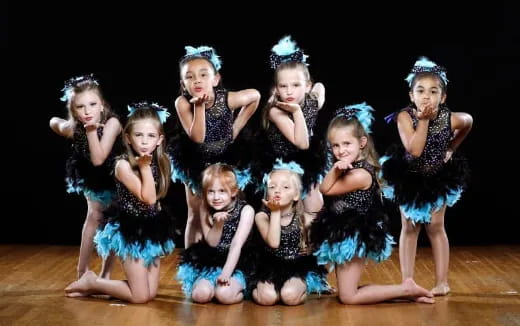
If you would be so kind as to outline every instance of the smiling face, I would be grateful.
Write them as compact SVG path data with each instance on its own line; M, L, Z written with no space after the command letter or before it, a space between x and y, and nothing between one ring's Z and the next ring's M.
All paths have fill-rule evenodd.
M214 209L218 211L226 210L234 200L237 193L233 193L227 185L226 181L219 177L216 177L210 184L206 191L206 200L208 205Z
M163 141L163 136L160 132L159 126L157 125L161 123L150 118L135 121L129 131L125 135L126 140L131 146L135 153L140 156L145 155L152 155L156 148Z
M336 160L340 161L344 161L350 163L354 162L360 159L363 148L367 145L367 138L363 137L359 138L354 135L353 128L352 126L344 126L342 127L336 127L331 129L328 134L328 139L332 148L333 154Z
M198 58L186 62L181 69L181 87L194 97L199 97L205 94L209 95L213 93L213 87L217 86L220 79L220 75L216 73L211 63L207 59Z
M85 91L75 94L72 100L71 104L71 108L74 115L82 124L92 123L96 123L101 122L101 113L104 109L103 102L99 94L94 90L85 90Z
M277 71L276 86L276 92L280 101L290 103L302 104L306 93L310 91L311 85L304 71L299 66L294 68L285 68Z

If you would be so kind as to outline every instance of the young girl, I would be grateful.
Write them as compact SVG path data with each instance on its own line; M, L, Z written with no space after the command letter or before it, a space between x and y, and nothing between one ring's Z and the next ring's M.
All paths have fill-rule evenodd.
M141 103L129 108L130 112L128 121L123 131L127 153L118 159L115 168L115 175L120 212L107 223L103 229L98 231L95 237L98 253L104 257L112 253L120 257L127 281L98 279L95 273L88 271L77 281L66 287L66 293L97 294L107 294L113 297L133 303L145 303L153 299L157 293L159 278L160 257L172 252L174 248L173 237L173 224L171 219L162 209L158 200L166 195L170 179L170 161L164 150L164 134L162 125L169 113L163 108L156 104Z
M412 278L413 274L418 237L422 224L424 224L432 246L435 265L435 285L432 291L435 295L447 295L450 290L448 283L449 245L444 225L446 205L451 206L458 200L465 185L468 172L467 163L458 155L451 157L472 128L472 118L468 113L452 112L445 106L447 81L445 69L424 57L419 59L406 79L410 87L409 95L412 105L391 116L397 115L397 125L402 145L390 151L389 156L382 158L383 166L383 176L390 186L384 195L392 198L399 204L402 218L402 226L399 244L401 270L403 279Z
M186 296L192 298L194 302L203 303L211 301L214 297L222 304L233 304L242 301L246 287L247 270L251 271L251 262L245 263L247 258L243 255L250 255L252 252L244 252L243 247L252 229L254 218L254 209L243 200L239 199L239 189L235 174L230 166L218 163L210 166L203 171L202 178L202 186L204 201L210 213L207 219L202 221L203 239L185 250L177 274L177 278L182 284L182 288Z
M373 108L363 103L342 108L336 111L336 117L329 123L328 138L336 162L325 177L319 189L325 196L326 204L313 225L311 232L313 244L318 245L318 249L314 254L318 259L318 263L322 265L329 263L336 264L336 274L340 301L344 304L369 304L397 298L407 298L421 302L429 303L433 302L431 293L415 284L411 278L407 278L400 285L366 285L359 288L359 283L367 258L379 262L385 260L391 255L393 239L387 230L385 214L382 209L382 201L376 176L379 169L377 154L369 134Z
M286 162L294 161L304 168L305 173L302 178L303 184L305 219L310 221L323 205L322 198L317 185L325 173L327 164L326 145L322 138L317 136L313 137L313 132L319 111L323 106L325 99L325 89L322 83L312 83L309 71L306 62L307 56L296 45L288 35L280 40L278 44L273 47L270 58L271 68L275 69L274 78L274 85L271 91L271 96L263 111L263 123L267 136L269 145L266 151L270 158L262 151L259 160L265 164L260 176L271 169L276 158L280 158Z
M315 292L326 292L331 290L326 281L326 270L318 266L315 257L307 253L308 245L307 233L308 228L303 215L303 206L301 198L302 186L300 176L304 171L294 162L287 164L278 161L273 170L266 178L267 188L267 200L263 200L266 210L256 214L255 221L262 240L258 265L256 273L257 284L253 292L254 301L262 305L275 305L279 300L288 305L298 305L304 302L308 293Z
M64 94L61 100L65 102L68 110L68 120L54 117L50 120L50 128L58 134L73 139L72 156L67 160L67 176L68 192L83 192L87 202L87 215L83 226L79 259L77 267L77 277L80 278L88 269L89 262L94 248L93 238L99 224L103 217L103 211L112 202L115 192L115 186L110 173L110 168L113 163L113 147L117 137L121 131L120 122L112 112L110 106L103 97L98 81L91 74L69 79L63 89ZM108 278L110 270L108 262L104 262L101 275Z
M181 60L179 66L181 79L180 83L182 94L176 99L175 104L179 121L182 128L170 151L173 161L174 170L172 178L185 182L188 216L185 234L185 248L202 238L200 217L201 197L195 193L200 192L200 177L202 170L211 164L219 162L236 163L231 161L230 146L257 108L260 97L259 92L253 89L248 89L235 92L228 91L220 86L221 75L220 74L221 62L214 49L206 46L195 48L188 46L186 50L186 54ZM239 112L234 119L234 112L237 108Z

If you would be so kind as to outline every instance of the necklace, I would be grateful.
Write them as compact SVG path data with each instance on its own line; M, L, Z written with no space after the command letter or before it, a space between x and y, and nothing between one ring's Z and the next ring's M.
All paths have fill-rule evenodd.
M281 218L286 217L292 216L296 213L294 212L291 212L287 213L283 214L282 213Z

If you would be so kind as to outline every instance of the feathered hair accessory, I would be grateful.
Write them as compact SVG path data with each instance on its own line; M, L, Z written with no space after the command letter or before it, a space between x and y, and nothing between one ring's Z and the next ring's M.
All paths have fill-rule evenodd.
M293 161L291 161L287 163L282 161L282 159L278 158L273 166L272 170L288 170L299 175L301 177L304 173L304 169L297 163ZM265 173L263 177L262 184L262 185L258 187L256 191L265 191L268 181L269 177L269 173Z
M161 123L164 124L169 116L170 116L170 114L166 108L156 103L151 103L150 105L147 101L144 101L129 105L128 104L127 108L129 112L128 117L132 116L138 109L151 109L155 111L158 116Z
M415 63L411 71L405 79L410 87L411 87L413 79L414 79L417 73L428 72L432 73L437 74L446 86L448 84L448 80L446 74L446 69L429 60L428 58L423 56L418 59Z
M366 104L366 102L362 102L364 103L355 104L343 107L336 110L335 116L342 116L348 119L356 118L360 123L363 127L366 133L371 133L371 126L374 119L372 113L374 110L371 106Z
M185 49L186 53L183 58L183 60L193 58L198 58L202 57L210 61L213 65L216 71L219 71L222 65L222 63L214 48L207 46L200 46L196 48L191 46L186 46Z
M64 87L61 91L63 92L63 96L59 99L63 102L68 102L72 96L74 88L78 86L81 83L85 82L89 82L99 86L99 82L95 79L93 74L87 74L89 75L84 75L76 77L71 78L65 82Z
M272 69L276 69L281 63L292 61L299 62L303 63L307 65L306 61L308 57L302 50L297 47L296 42L292 41L290 36L286 36L279 41L271 50L273 52L270 56L270 65Z

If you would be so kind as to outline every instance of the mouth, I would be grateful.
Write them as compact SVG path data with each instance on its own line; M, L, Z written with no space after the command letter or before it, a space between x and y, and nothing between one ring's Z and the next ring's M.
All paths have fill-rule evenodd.
M203 89L202 87L196 87L195 86L194 91L198 93L204 90Z
M285 99L287 100L285 101L290 102L292 102L296 99L293 97L289 97Z

